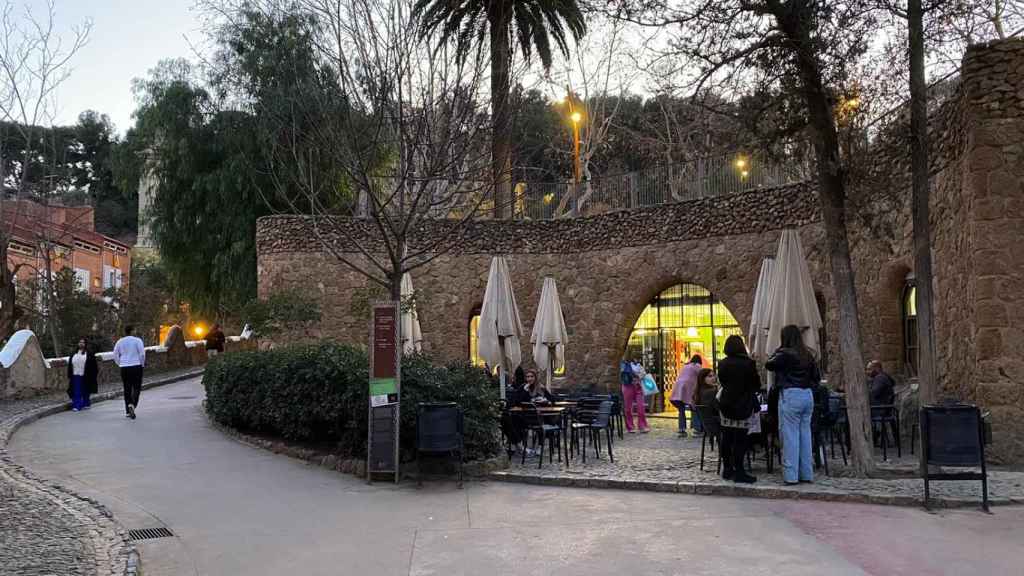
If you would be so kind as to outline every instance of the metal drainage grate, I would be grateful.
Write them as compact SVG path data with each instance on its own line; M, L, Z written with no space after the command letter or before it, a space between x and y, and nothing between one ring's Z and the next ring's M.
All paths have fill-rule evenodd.
M132 541L134 541L171 537L173 537L173 535L167 528L163 527L157 528L135 529L129 531L129 536Z

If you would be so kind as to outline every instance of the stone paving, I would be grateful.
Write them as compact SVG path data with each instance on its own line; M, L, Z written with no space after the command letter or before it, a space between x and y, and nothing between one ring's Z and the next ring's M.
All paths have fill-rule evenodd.
M138 569L137 556L125 533L102 505L81 497L57 485L40 480L29 471L13 462L7 453L6 447L10 438L18 427L38 418L68 409L69 405L66 395L60 393L31 399L0 402L0 519L0 565L3 573L30 576L53 576L134 575ZM146 379L144 388L178 380L202 372L192 368L182 371L162 373ZM121 384L102 384L99 393L93 396L94 402L120 398Z
M917 465L916 457L904 452L902 459L895 459L895 449L890 451L888 463L883 463L880 449L876 455L879 467L888 478L864 479L851 477L844 468L837 446L836 459L829 461L831 476L825 476L823 470L817 470L815 483L789 487L782 482L781 470L777 463L772 474L766 472L764 453L758 452L753 472L759 479L755 485L739 485L723 480L716 475L717 452L708 452L705 457L705 472L700 470L700 438L677 438L674 419L651 418L652 433L627 435L622 440L616 439L613 446L615 463L609 461L605 449L600 460L594 460L592 450L585 465L577 455L569 464L546 461L539 470L536 458L527 458L525 465L520 465L520 455L515 455L508 470L492 473L489 477L499 480L568 486L630 488L657 491L742 496L828 500L900 505L921 505L923 501L923 481L913 475ZM931 483L932 505L946 507L975 506L981 503L981 481ZM991 504L1024 504L1024 472L989 468L989 496Z

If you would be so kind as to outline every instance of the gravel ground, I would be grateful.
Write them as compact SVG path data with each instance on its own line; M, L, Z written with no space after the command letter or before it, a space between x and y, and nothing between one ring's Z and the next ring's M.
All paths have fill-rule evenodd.
M700 470L701 439L697 438L680 438L675 435L675 420L651 418L651 434L626 435L621 441L616 438L613 447L615 463L609 462L606 451L600 460L594 460L592 450L585 465L578 456L568 464L546 461L539 470L536 458L528 458L523 466L517 453L508 470L494 474L494 478L568 485L604 486L609 484L620 488L625 483L652 490L721 493L733 493L739 489L744 495L782 497L803 497L834 500L905 504L923 502L923 481L918 478L866 479L850 477L844 468L837 448L836 459L830 459L830 476L825 476L822 469L817 470L815 484L790 487L783 485L780 466L776 465L772 474L767 473L763 451L758 453L753 472L760 480L751 487L737 486L716 476L717 452L708 451L705 457L705 472ZM989 498L997 504L1024 503L1024 472L989 469ZM932 497L940 500L939 504L954 505L980 503L982 490L980 481L934 482L931 487ZM916 457L904 452L902 459L896 459L894 449L890 454L890 461L883 463L880 448L876 456L881 469L910 475L917 465Z
M130 551L125 545L123 534L105 509L93 502L81 498L57 486L40 481L10 459L6 450L6 445L18 422L27 414L67 405L67 397L63 392L42 397L13 401L0 401L0 526L0 574L26 576L66 576L135 573L135 560L125 557ZM145 384L169 379L195 372L195 368L174 372L165 372L146 379ZM117 394L122 388L120 383L101 385L98 396Z

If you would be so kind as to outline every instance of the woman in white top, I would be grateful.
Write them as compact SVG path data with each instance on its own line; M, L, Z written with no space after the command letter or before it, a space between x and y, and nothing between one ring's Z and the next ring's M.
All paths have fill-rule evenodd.
M72 411L78 411L90 408L90 394L97 392L98 365L95 355L89 350L85 339L79 339L77 351L68 358L68 394L72 402Z

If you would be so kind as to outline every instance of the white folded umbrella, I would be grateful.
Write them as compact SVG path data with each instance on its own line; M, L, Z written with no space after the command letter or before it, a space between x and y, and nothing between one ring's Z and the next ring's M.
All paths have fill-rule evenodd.
M788 325L795 325L803 330L803 340L805 345L817 354L821 350L818 338L819 331L823 326L808 268L799 236L795 230L783 230L774 264L774 277L769 308L768 336L766 350L770 353L780 345L782 328Z
M477 338L479 354L491 368L499 367L506 374L512 373L521 363L520 339L523 331L517 306L512 288L506 260L501 256L495 256L492 260L479 320ZM504 386L501 391L504 397Z
M565 347L568 341L564 318L561 307L555 280L547 276L544 281L539 305L530 341L533 345L533 355L536 365L547 373L547 382L550 389L553 372L564 367L565 357Z
M412 354L421 351L422 336L417 312L414 305L408 310L405 309L407 301L414 295L414 291L410 274L406 273L402 276L401 287L401 292L403 308L401 316L401 335L403 350L404 354Z
M762 263L760 274L755 293L752 312L750 329L748 333L748 345L751 358L763 358L769 351L767 347L767 341L769 321L769 307L771 303L774 266L774 258L765 258Z

